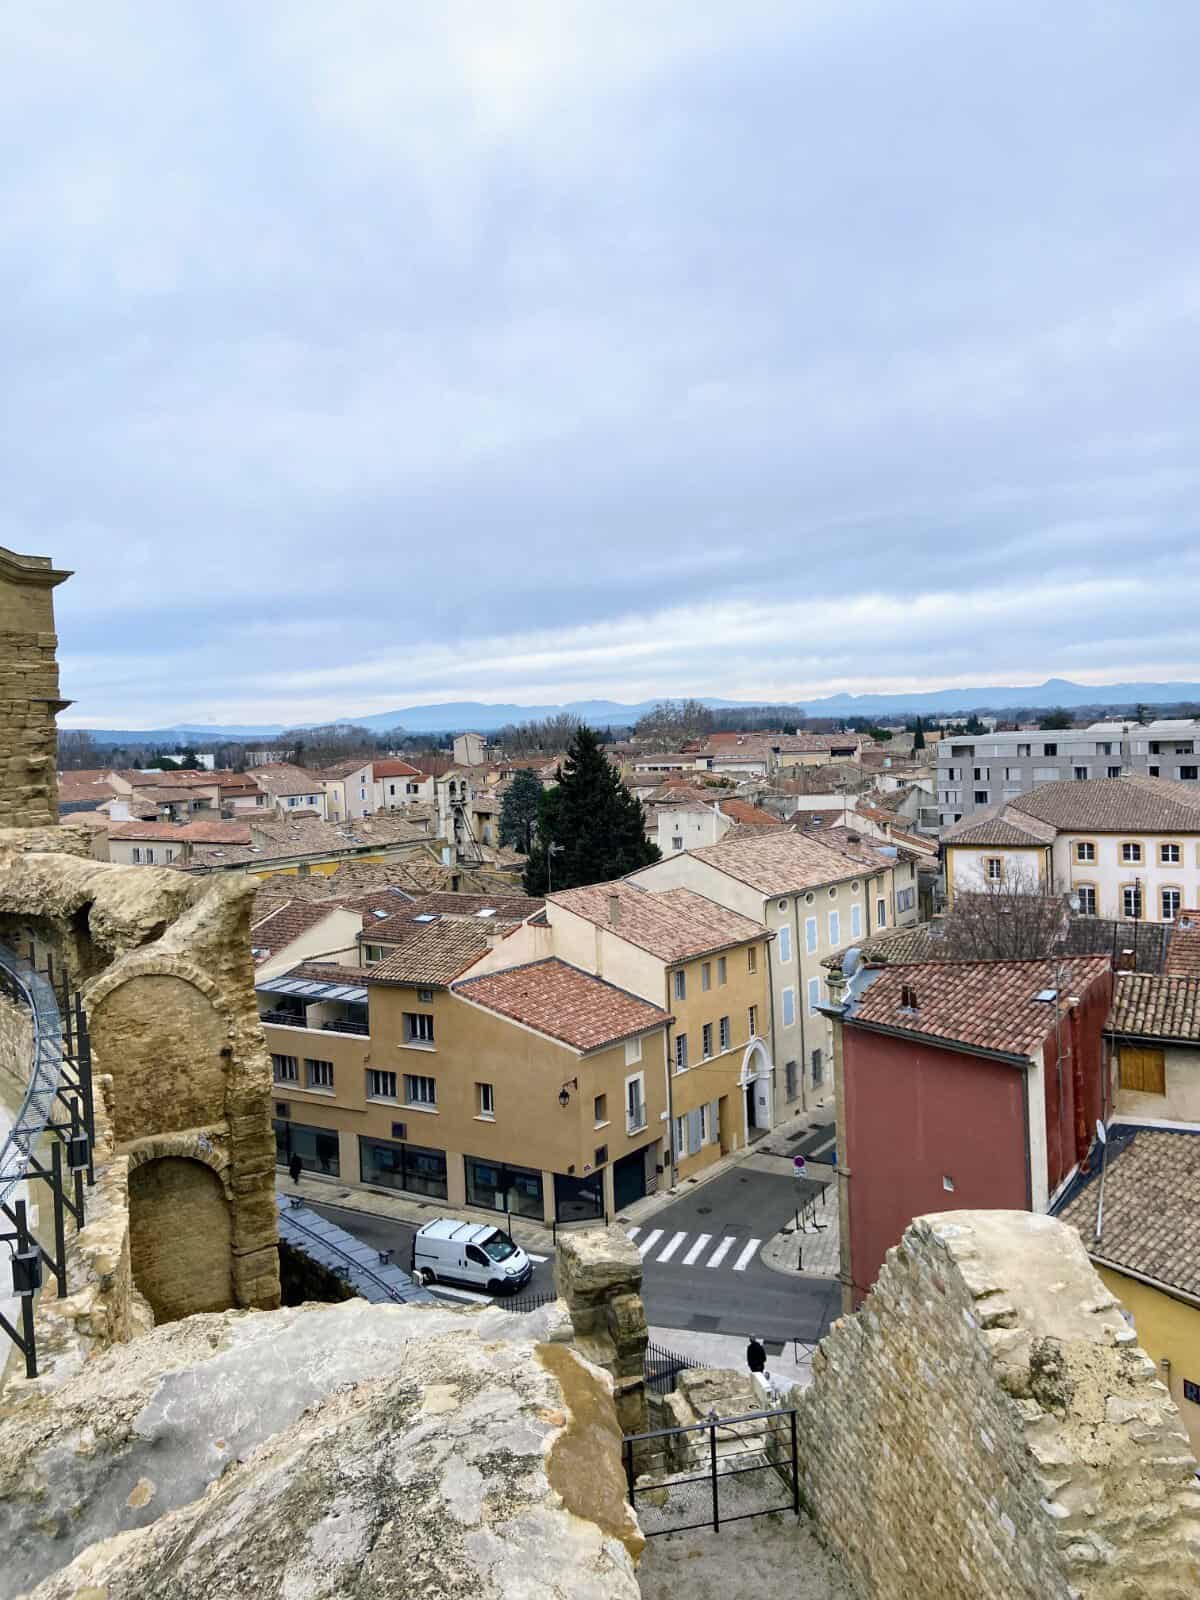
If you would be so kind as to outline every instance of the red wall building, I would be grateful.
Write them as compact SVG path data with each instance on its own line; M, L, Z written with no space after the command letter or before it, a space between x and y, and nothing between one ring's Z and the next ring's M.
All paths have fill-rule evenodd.
M1112 977L1107 957L1084 957L1059 962L1060 999L1053 998L1054 970L1045 960L983 963L930 962L859 972L839 1022L838 1116L843 1267L851 1279L850 1303L857 1305L873 1281L886 1254L916 1215L952 1209L1010 1208L1046 1211L1055 1192L1086 1156L1097 1119L1105 1114L1103 1029L1111 1001Z

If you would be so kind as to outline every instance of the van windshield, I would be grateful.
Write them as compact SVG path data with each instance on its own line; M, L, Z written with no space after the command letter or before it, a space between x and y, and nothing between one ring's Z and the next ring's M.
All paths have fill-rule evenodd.
M498 1232L494 1232L490 1237L482 1242L482 1247L491 1259L498 1262L506 1260L516 1253L516 1248L505 1236Z

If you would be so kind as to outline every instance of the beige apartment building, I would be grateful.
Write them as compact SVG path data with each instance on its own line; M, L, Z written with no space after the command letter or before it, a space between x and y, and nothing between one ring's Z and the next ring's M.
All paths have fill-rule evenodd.
M439 918L383 960L365 969L309 963L259 984L260 1004L275 1077L275 1125L280 1163L299 1155L307 1170L341 1180L421 1196L458 1210L468 1207L558 1221L610 1214L656 1187L663 1162L667 1011L554 957L466 975L497 940L486 924Z
M373 762L369 759L349 758L314 775L319 778L323 792L328 820L334 823L363 818L372 814L376 808Z
M630 876L630 882L653 890L684 887L762 925L770 932L766 1036L771 1039L775 1062L771 1122L832 1100L831 1027L819 1008L829 999L823 960L884 929L911 924L918 919L916 864L896 847L877 845L843 829L825 830L820 838L788 828L729 838L714 845L676 854Z

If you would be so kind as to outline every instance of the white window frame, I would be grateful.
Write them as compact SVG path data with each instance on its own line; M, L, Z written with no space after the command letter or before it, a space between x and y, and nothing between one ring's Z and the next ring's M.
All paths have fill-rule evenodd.
M495 1090L493 1082L476 1081L476 1103L477 1107L476 1116L477 1120L495 1120Z
M711 1059L714 1053L712 1048L713 1042L713 1024L709 1022L702 1025L702 1036L701 1059L706 1060Z
M701 966L701 988L702 992L707 992L712 988L711 975L711 962L704 962Z
M368 1068L366 1072L366 1100L371 1101L378 1101L391 1104L398 1104L398 1073L386 1069ZM390 1094L386 1092L386 1079L391 1079L392 1089Z
M1182 909L1183 899L1181 887L1173 885L1162 885L1159 891L1161 921L1170 922L1176 919ZM1166 901L1168 895L1174 896L1176 903L1173 910L1168 913Z
M627 1136L631 1136L644 1130L648 1125L648 1113L645 1092L645 1074L643 1070L626 1076L624 1086L624 1104ZM641 1122L635 1124L631 1102L631 1089L635 1085L637 1090L636 1098L641 1110Z
M876 926L877 930L886 928L888 926L887 919L887 906L885 897L878 897L876 904Z
M421 1048L432 1048L435 1043L434 1014L425 1012L404 1012L404 1044Z
M727 982L727 959L724 955L717 958L717 980L718 986L724 986Z
M632 1065L642 1059L642 1038L639 1036L625 1041L624 1052L626 1065Z
M686 1000L686 972L682 969L676 969L673 974L673 997L676 1002Z
M296 1056L272 1053L272 1059L273 1081L278 1084L290 1084L299 1086L299 1062Z
M718 1036L720 1044L721 1054L731 1049L731 1019L728 1015L720 1017Z
M313 1092L333 1092L335 1088L335 1064L327 1059L305 1058L306 1080L306 1087ZM318 1081L326 1075L327 1068L328 1082Z
M677 1074L688 1070L689 1065L688 1054L688 1037L686 1032L676 1034L675 1040L674 1063L675 1070Z
M416 1074L404 1073L405 1105L412 1109L434 1110L437 1104L436 1085L436 1078L427 1074Z

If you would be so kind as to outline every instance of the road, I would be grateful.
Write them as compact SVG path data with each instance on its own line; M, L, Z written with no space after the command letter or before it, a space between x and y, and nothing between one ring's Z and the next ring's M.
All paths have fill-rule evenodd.
M840 1290L833 1280L783 1275L762 1264L759 1247L792 1218L797 1202L818 1185L798 1184L782 1162L764 1160L745 1163L679 1197L631 1233L644 1258L643 1297L650 1326L746 1336L753 1333L769 1341L818 1339L840 1312ZM378 1249L392 1249L394 1263L407 1270L415 1227L334 1205L314 1204L312 1208ZM553 1260L538 1262L525 1293L548 1293L553 1291Z

